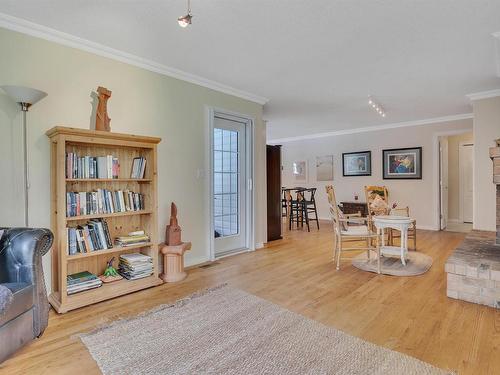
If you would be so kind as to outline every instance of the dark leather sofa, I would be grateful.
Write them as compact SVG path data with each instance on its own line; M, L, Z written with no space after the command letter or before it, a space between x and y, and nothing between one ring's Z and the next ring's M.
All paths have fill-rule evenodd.
M4 233L0 240L0 284L10 290L13 298L9 298L10 303L0 304L0 306L6 304L5 310L0 312L0 363L21 347L43 333L48 323L48 313L50 307L48 303L42 267L42 257L50 249L53 239L53 235L50 230L44 229L16 228L0 228Z

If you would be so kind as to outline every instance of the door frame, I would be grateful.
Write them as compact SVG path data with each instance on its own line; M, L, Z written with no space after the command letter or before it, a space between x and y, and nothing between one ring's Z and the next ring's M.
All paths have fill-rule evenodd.
M439 139L439 182L438 180L439 188L439 230L445 230L447 226L449 220L448 216L449 202L449 189L446 191L444 191L443 180L444 172L449 175L448 153L449 151L448 136L440 136ZM443 151L443 144L446 144L446 155ZM446 208L443 202L443 198L446 194ZM448 177L446 175L446 181L449 185ZM443 167L446 165L446 172Z
M207 256L210 261L244 252L255 250L255 211L254 166L255 166L254 153L255 118L247 115L211 106L206 106L206 121L207 125L206 140L207 147L206 158L206 169L208 173L206 180L206 195L208 203L207 208L208 217L207 232L208 247ZM241 250L215 257L215 250L214 225L213 180L213 131L216 116L225 118L229 120L236 120L245 123L246 153L246 168L247 188L246 211L246 247Z
M458 160L459 168L459 206L459 222L464 224L463 205L464 196L463 183L464 174L463 169L463 146L472 146L472 159L473 157L472 163L473 169L474 167L474 141L470 141L466 142L462 141L463 142L459 142L459 156ZM472 172L474 177L474 170ZM474 205L474 202L471 203Z

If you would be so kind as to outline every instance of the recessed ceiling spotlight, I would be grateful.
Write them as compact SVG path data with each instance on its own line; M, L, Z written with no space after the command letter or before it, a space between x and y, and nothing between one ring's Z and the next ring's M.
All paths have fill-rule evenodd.
M185 28L190 25L192 24L192 20L193 16L192 16L190 4L190 0L188 0L187 6L188 4L187 14L178 18L178 22L179 26Z
M369 96L368 101L368 103L380 116L385 117L386 117L386 115L385 111L381 105L375 101L375 99L371 96Z

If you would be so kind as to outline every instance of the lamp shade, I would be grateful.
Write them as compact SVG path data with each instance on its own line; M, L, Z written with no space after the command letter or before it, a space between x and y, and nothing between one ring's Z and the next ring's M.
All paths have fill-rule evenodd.
M47 93L36 89L21 86L17 86L5 85L0 87L8 96L18 103L25 103L31 105L35 104L46 96L47 96Z

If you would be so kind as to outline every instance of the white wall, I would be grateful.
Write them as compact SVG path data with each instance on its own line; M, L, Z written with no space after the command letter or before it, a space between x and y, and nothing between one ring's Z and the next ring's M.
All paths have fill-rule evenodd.
M283 167L283 185L289 187L303 185L319 188L317 193L319 216L324 219L329 217L328 205L324 187L329 182L316 182L315 156L334 155L334 179L333 183L338 201L354 201L354 193L359 193L360 201L364 201L364 185L384 185L388 187L390 202L397 202L400 207L409 206L411 216L417 219L417 226L424 229L438 229L438 216L438 157L437 134L445 132L453 132L472 129L472 120L460 120L456 121L409 127L398 128L290 142L283 144L282 151ZM382 149L405 147L419 147L423 147L423 180L382 180ZM342 177L342 152L372 151L372 176L366 177ZM308 160L308 180L306 184L294 182L292 172L292 162L302 160Z
M489 148L495 146L495 140L500 138L500 97L495 97L473 101L474 119L474 214L473 224L474 229L496 231L496 209L495 186L492 181L493 175L493 164L489 156Z
M101 85L113 91L108 107L112 131L162 137L158 150L159 197L159 234L162 241L169 215L171 201L176 201L179 211L179 222L183 229L183 239L192 241L193 247L186 255L186 265L207 261L209 232L207 233L208 214L207 179L197 178L197 170L206 168L207 138L206 105L255 117L255 178L256 244L265 242L266 224L265 150L266 134L262 118L262 105L85 52L0 28L0 84L22 85L37 88L47 92L48 96L29 110L28 117L29 136L28 143L31 181L30 200L30 225L36 227L50 227L50 175L49 142L45 132L54 126L59 125L90 129L92 106L91 92ZM20 136L21 116L16 106L4 94L0 94L0 163L3 181L0 185L0 226L17 226L23 223L22 155L22 140ZM50 280L50 254L44 257L45 279Z

